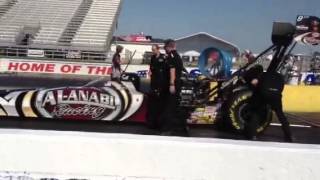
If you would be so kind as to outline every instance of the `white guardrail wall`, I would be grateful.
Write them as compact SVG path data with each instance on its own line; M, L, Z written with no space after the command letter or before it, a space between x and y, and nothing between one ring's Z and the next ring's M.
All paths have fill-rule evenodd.
M70 179L137 180L231 180L239 179L246 180L320 180L320 145L306 145L260 142L253 142L226 140L167 137L161 137L130 135L71 132L40 131L21 130L0 130L0 178L13 180L14 178L23 177L31 179L43 178Z

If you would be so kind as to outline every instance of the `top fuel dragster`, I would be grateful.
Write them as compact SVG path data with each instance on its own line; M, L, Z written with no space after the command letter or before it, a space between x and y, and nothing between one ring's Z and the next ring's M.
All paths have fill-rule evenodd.
M51 89L20 89L4 91L0 91L0 116L3 118L9 117L26 118L76 120L128 121L145 122L145 115L146 117L148 95L140 90L140 81L138 76L134 74L126 73L122 75L122 82L108 81L92 83L88 86L80 87L59 87ZM296 26L289 23L282 23L276 22L273 26L272 39L273 45L256 57L255 61L248 64L232 74L230 78L222 81L216 85L215 80L209 77L199 76L195 77L186 75L182 77L183 86L181 93L180 109L184 112L183 114L190 124L214 124L218 122L222 122L229 125L234 130L239 131L243 130L248 111L246 105L252 93L247 86L243 78L244 74L252 67L261 60L261 56L272 52L273 58L266 71L268 71L276 69L280 71L285 65L285 58L292 50L298 42L310 45L317 45L320 41L320 19L313 16L298 16ZM271 110L266 106L264 114L261 114L261 122L256 131L260 132L264 131L269 124L272 118ZM203 52L202 56L207 58L210 53L210 48ZM221 62L222 66L226 65Z

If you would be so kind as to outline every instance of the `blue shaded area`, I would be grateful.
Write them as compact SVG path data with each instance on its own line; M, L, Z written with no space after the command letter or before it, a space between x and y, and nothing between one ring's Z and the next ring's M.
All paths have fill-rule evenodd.
M194 69L192 70L191 70L189 74L190 74L191 77L195 78L201 75L201 73L199 69Z
M137 73L136 73L139 77L146 78L148 74L148 70L140 70L142 71L137 71Z
M304 81L306 83L311 84L315 84L316 82L316 75L314 74L311 74L307 75L307 76Z
M232 56L231 54L224 51L221 51L221 53L223 56L223 63L224 75L226 78L230 78L232 74L231 70L232 68Z

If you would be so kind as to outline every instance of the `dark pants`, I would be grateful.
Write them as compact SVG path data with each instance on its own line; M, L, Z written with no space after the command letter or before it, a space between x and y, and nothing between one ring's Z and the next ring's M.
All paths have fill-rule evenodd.
M167 103L168 95L170 93L162 92L161 93L154 90L150 93L149 97L148 102L147 123L148 127L152 129L156 129L161 130L163 127L162 117L164 113L165 108Z
M247 123L245 130L246 136L251 139L253 137L257 135L257 131L256 130L259 124L261 119L266 117L267 116L262 117L260 116L265 114L266 110L266 106L269 105L273 111L274 111L278 118L278 119L282 125L282 129L284 134L285 140L286 141L290 142L292 141L291 132L288 120L287 119L284 114L282 104L282 95L278 93L270 92L263 92L265 93L258 92L254 92L252 98L251 98L249 103L251 114L250 119Z
M183 110L179 105L180 101L180 88L177 88L177 93L175 94L170 94L168 95L166 103L164 112L162 118L161 117L163 124L163 129L161 129L165 132L172 132L172 135L177 135L186 136L188 135L187 131L187 127L186 118L187 120L186 114Z

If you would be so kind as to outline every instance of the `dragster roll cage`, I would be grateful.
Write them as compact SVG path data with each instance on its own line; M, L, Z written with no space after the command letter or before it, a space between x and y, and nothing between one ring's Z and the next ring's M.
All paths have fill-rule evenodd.
M293 50L297 43L297 42L291 43L293 42L296 29L292 24L288 23L275 22L273 25L272 38L272 40L273 44L268 48L257 56L252 62L247 64L243 67L233 73L230 79L224 82L223 82L221 86L216 85L214 88L210 89L208 98L204 101L207 101L218 94L220 92L231 86L238 80L243 76L246 71L253 67L260 58L271 51L273 52L273 58L267 70L267 72L274 71L276 70L283 65L283 62L286 54L290 54L292 50ZM292 47L289 49L290 45ZM202 102L200 103L204 103L206 102Z

